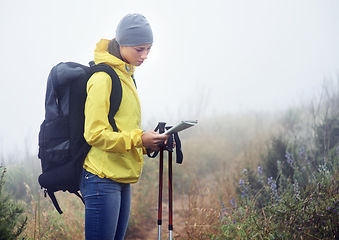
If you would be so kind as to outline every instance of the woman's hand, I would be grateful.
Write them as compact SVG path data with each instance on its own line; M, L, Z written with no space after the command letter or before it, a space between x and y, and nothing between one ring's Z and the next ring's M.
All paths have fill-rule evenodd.
M165 142L168 138L168 136L163 134L160 134L156 132L152 131L144 133L143 134L141 137L143 144L144 147L149 149L152 151L159 151L160 148L159 145Z

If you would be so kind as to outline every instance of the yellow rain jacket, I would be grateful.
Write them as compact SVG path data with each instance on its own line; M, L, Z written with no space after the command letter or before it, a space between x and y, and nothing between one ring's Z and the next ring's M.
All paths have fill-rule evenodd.
M141 112L139 100L136 88L131 75L133 74L135 67L130 65L110 54L107 51L109 40L102 39L97 45L95 51L94 58L95 64L105 63L111 66L116 72L121 80L122 90L122 100L119 109L114 118L119 132L114 132L108 120L112 82L108 74L101 72L95 73L89 80L87 84L87 97L85 105L85 123L84 136L88 144L92 146L84 162L84 168L88 171L102 178L109 178L115 181L123 183L134 183L139 179L143 165L143 147L141 138L142 134L141 125Z

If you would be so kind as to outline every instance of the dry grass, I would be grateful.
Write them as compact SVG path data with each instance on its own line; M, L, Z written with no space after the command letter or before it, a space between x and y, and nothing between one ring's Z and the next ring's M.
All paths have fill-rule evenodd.
M260 154L273 130L272 117L253 113L234 116L224 116L219 118L202 120L196 128L181 134L184 157L183 165L174 164L173 173L174 217L174 231L173 235L175 239L208 239L208 234L215 231L214 226L219 219L220 209L220 197L227 203L235 196L235 180L242 167L256 164L260 158ZM56 195L64 213L60 216L54 208L49 198L43 198L40 190L40 199L36 191L31 190L30 203L26 203L29 222L26 232L27 239L84 239L84 208L82 203L76 196L61 192ZM129 227L126 239L156 239L157 219L158 177L158 159L145 159L145 167L140 181L132 186L132 206ZM163 237L167 237L168 232L167 227L167 174L166 161L165 159L163 205ZM35 185L27 184L31 188L39 188L35 181ZM34 158L35 164L40 161ZM29 165L24 169L30 169ZM37 177L38 173L33 177Z

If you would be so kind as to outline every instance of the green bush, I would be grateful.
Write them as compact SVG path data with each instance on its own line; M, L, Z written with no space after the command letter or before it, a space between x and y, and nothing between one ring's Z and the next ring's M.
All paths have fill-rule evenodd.
M281 161L277 161L277 169L276 178L264 176L262 167L258 167L257 175L250 169L244 169L241 176L238 189L239 197L238 201L233 200L230 208L226 208L223 203L220 219L220 225L216 227L218 233L210 235L212 239L335 239L339 237L339 228L338 224L339 214L339 189L337 185L339 178L338 169L339 147L335 146L330 150L326 156L311 155L302 147L294 146L287 148L285 159ZM313 167L310 162L319 163L317 168ZM287 165L294 171L285 171ZM272 152L272 148L268 151Z
M276 237L284 237L302 239L336 239L339 235L339 228L338 224L339 214L339 192L336 185L339 179L338 174L329 182L327 181L323 181L315 185L309 186L301 199L296 189L285 194L280 202L274 207L267 208L268 215L275 216L271 219L274 220L271 227L271 233Z
M281 135L277 137L272 137L271 141L267 149L266 153L261 155L262 164L263 170L264 175L275 178L276 179L278 175L278 170L277 161L281 161L285 158L286 150L287 150L288 144L287 140ZM288 169L284 171L287 171L291 169Z
M315 140L318 147L320 153L325 153L325 154L336 145L339 143L339 116L335 114L335 116L326 117L323 121L323 123L317 126L316 129L316 138Z
M323 178L323 180L317 184L308 186L302 197L296 186L291 187L289 191L285 191L282 195L277 193L276 188L275 181L270 178L266 183L263 189L253 198L246 197L244 198L240 197L239 202L232 201L232 208L227 208L223 207L220 218L220 225L216 227L218 231L217 234L210 235L212 239L336 239L339 235L339 228L338 224L339 214L339 190L337 187L339 176L337 173L332 179ZM264 208L258 208L256 202L261 194L267 194L271 197L269 202Z
M6 194L4 191L4 186L5 182L4 178L5 176L6 170L1 164L0 166L1 173L0 180L0 240L6 240L17 239L22 233L25 229L27 222L27 217L22 216L24 212L24 208L19 205L12 200L10 195Z
M339 239L339 227L338 223L339 215L339 190L338 186L339 176L339 160L338 127L339 119L334 117L326 119L315 128L316 132L314 142L313 151L307 150L304 142L300 143L289 144L282 136L272 138L271 143L267 149L266 153L262 155L262 167L258 166L257 173L249 168L242 171L237 190L238 200L232 200L228 209L221 200L222 207L219 224L215 228L218 232L210 235L211 239Z

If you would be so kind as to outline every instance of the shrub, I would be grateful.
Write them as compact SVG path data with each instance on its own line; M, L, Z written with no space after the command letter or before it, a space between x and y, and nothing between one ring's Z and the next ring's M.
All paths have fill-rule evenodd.
M1 173L0 178L0 240L6 240L17 239L21 235L24 230L27 223L27 217L22 216L24 212L24 208L19 205L12 200L10 195L6 194L4 191L4 186L5 182L4 178L5 176L6 170L1 164L0 166Z
M282 135L280 135L280 136L272 138L270 143L265 154L262 154L261 159L262 161L263 173L267 176L273 177L274 179L277 178L278 174L278 170L277 161L282 161L285 157L286 152L288 144L287 140L284 139Z
M327 161L314 168L308 165L308 157L303 148L299 148L299 152L298 157L294 157L297 147L291 148L293 154L286 152L285 160L277 162L277 177L263 177L263 168L259 167L255 178L252 171L245 169L242 173L242 178L239 182L239 197L238 201L231 201L231 208L226 208L222 202L222 207L219 226L216 227L218 233L210 235L212 239L330 239L335 239L339 237L339 227L337 223L339 218L339 190L337 183L339 179L338 168L338 161L339 147L334 147L326 157ZM282 168L283 164L288 164L293 170L293 174L289 176L285 174ZM255 180L263 185L261 189L253 188ZM300 181L304 183L299 185Z
M339 179L338 174L329 182L325 181L308 187L303 198L299 197L298 189L294 189L284 195L283 199L274 207L268 208L267 211L270 215L274 216L274 221L271 233L277 237L288 237L300 239L304 238L309 239L336 239L339 235L339 228L338 224L339 212L339 192L336 185Z
M325 154L336 145L339 143L339 116L332 116L330 117L326 117L323 122L323 123L317 126L316 129L316 140L315 140L318 147L320 153L325 153Z

